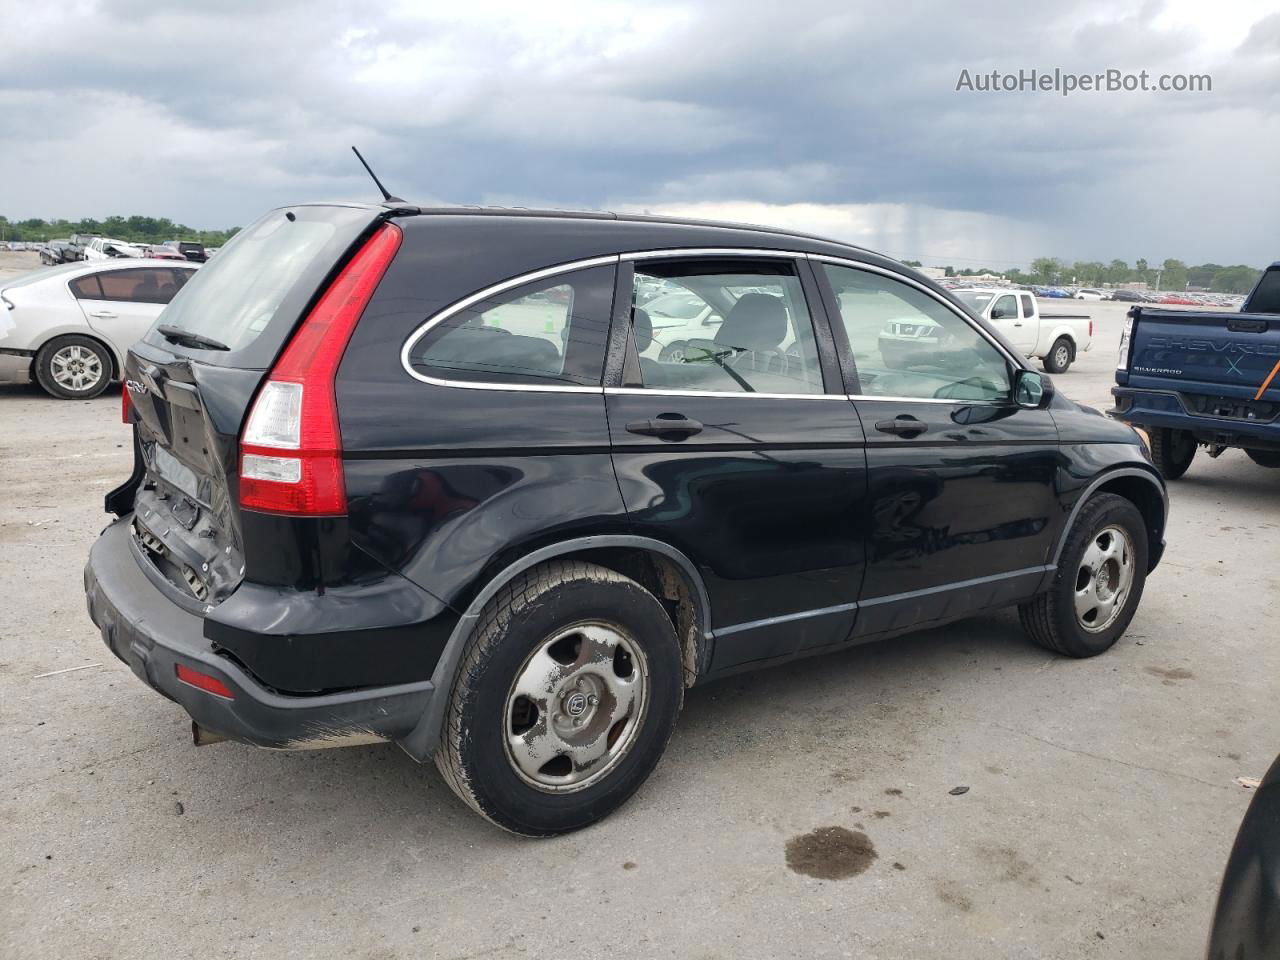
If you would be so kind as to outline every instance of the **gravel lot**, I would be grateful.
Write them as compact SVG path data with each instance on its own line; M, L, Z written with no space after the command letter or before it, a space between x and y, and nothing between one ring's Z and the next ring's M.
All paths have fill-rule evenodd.
M1235 778L1262 775L1280 745L1276 705L1280 657L1269 618L1280 583L1280 478L1235 452L1198 461L1174 489L1168 550L1127 637L1107 656L1083 663L1056 658L1027 644L1011 612L693 690L664 763L633 802L605 824L557 841L521 841L486 825L451 795L432 766L418 766L393 745L286 755L230 744L194 749L182 711L143 687L104 647L84 608L80 570L104 517L100 497L129 473L130 453L116 390L85 404L51 400L30 386L1 386L0 399L0 827L0 956L7 958L264 957L941 957L1200 957L1221 869L1250 795ZM1056 383L1070 396L1105 408L1124 304L1042 302L1045 311L1092 313L1097 346ZM829 826L866 834L852 856L860 874L818 880L787 864L830 875L833 841Z

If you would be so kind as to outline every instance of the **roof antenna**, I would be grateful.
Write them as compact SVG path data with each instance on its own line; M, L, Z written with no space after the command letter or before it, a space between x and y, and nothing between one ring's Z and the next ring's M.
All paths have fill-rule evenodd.
M360 153L358 149L353 145L351 148L354 153L371 177L379 190L382 194L386 202L396 202L401 203L405 202L401 198L391 195L376 175Z

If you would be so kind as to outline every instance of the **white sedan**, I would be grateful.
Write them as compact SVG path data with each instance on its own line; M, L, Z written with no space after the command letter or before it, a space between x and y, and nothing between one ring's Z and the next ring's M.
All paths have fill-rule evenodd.
M23 381L30 377L52 396L63 399L84 399L99 395L119 376L127 349L147 332L163 309L199 267L196 263L141 259L116 259L64 264L8 278L0 276L0 381Z

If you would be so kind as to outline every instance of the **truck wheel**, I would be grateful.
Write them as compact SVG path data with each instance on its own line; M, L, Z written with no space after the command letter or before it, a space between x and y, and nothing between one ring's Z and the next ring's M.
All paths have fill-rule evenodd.
M1053 374L1065 373L1072 361L1072 351L1071 344L1068 338L1060 337L1054 343L1051 349L1043 359L1043 366L1046 371Z
M33 365L36 381L48 394L61 399L88 399L100 395L111 382L112 362L106 347L91 338L77 335L67 335L50 340L38 352Z
M1275 468L1280 468L1280 451L1256 449L1245 449L1246 455L1257 464L1264 467Z
M1018 609L1023 629L1034 643L1052 651L1076 658L1095 656L1109 649L1126 629L1138 607L1145 583L1148 549L1146 528L1142 515L1131 502L1114 494L1100 494L1090 499L1081 510L1068 535L1049 589Z
M1156 428L1150 431L1152 461L1166 480L1176 480L1185 474L1196 454L1197 445L1193 436L1189 432L1166 428Z
M682 704L684 685L681 653L670 618L656 598L637 582L603 567L579 561L557 561L520 573L486 604L464 654L451 695L436 763L449 786L478 813L502 828L526 836L547 836L572 831L596 822L624 803L652 772L666 746Z

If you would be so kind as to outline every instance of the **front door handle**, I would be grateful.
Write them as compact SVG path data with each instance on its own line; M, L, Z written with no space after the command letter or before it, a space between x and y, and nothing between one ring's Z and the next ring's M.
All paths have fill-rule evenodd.
M97 318L108 319L116 318L118 315L115 313L106 311L92 312L90 316Z
M702 432L703 425L697 421L677 416L661 416L657 418L628 422L625 427L627 431L635 434L682 439Z
M900 415L894 419L875 422L875 429L880 432L903 436L909 438L926 432L928 428L927 424L910 415Z

